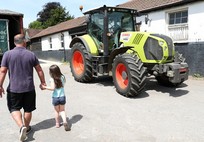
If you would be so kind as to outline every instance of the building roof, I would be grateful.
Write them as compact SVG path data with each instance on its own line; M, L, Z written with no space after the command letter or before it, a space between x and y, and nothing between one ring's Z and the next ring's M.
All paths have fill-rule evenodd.
M85 20L85 16L81 17L79 17L74 19L63 22L54 26L49 27L46 29L45 29L39 33L32 37L32 39L45 36L52 34L61 32L65 31L69 29L74 29L72 28L79 27L85 25L86 25Z
M30 38L31 38L42 31L42 29L27 29L26 31L29 37Z
M201 1L203 0L129 0L128 2L118 5L117 6L117 7L134 9L138 10L140 12L145 12L162 9L168 7L176 6L186 4L192 2ZM78 27L85 25L86 25L85 20L85 16L81 17L80 17L70 20L69 20L48 28L33 36L31 39L37 38L61 32L65 31Z
M116 6L119 6L117 7L132 8L136 9L141 12L145 12L155 10L162 9L168 7L181 5L186 4L192 2L201 1L203 0L131 0L127 2Z
M23 14L21 13L16 12L4 9L0 9L0 15L12 15L19 16L23 16Z

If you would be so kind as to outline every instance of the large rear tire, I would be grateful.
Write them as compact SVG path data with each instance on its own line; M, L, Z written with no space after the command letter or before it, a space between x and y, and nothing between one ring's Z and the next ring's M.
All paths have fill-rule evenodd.
M89 54L90 54L84 46L84 45L79 42L74 44L71 50L71 57L70 66L72 74L75 80L79 82L89 82L91 81L93 76L92 75L92 67L91 58Z
M116 56L113 62L113 69L112 67L113 78L114 84L116 88L116 91L120 94L127 97L134 97L138 95L142 90L146 84L146 70L143 65L143 64L139 58L136 55L124 53Z

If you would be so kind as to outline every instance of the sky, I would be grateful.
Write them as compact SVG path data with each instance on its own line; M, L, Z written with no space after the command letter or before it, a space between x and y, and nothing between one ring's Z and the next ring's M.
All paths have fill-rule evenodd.
M34 21L38 18L37 15L42 9L43 11L43 6L49 2L58 2L62 5L61 6L66 8L66 11L69 11L69 14L74 16L75 18L78 17L83 16L83 12L98 7L100 7L104 5L110 6L114 6L124 3L130 0L52 0L54 1L46 0L4 0L0 0L3 1L0 5L0 9L5 9L20 13L24 14L23 21L24 28L28 28L29 23L33 22ZM83 6L83 11L82 13L79 9L79 8L82 4Z

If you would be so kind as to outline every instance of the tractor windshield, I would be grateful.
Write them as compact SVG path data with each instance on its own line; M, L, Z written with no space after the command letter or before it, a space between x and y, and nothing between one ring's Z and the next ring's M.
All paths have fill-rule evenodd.
M96 44L99 49L102 49L104 45L103 41L103 37L106 36L108 36L108 48L110 49L119 47L119 41L121 32L128 31L134 31L134 23L133 14L128 11L115 11L111 10L113 11L108 11L106 17L107 15L107 20L104 20L105 15L104 12L96 11L95 13L91 13L90 16L90 21L88 25L88 32L92 37L94 40ZM106 27L108 33L105 33L104 28L105 28L104 24L108 26L109 27Z
M108 24L109 32L114 32L119 29L123 31L134 31L133 17L132 14L128 13L118 12L111 12L110 14L109 12L108 18L109 18L108 22L109 20Z
M110 37L109 45L112 47L118 47L119 45L119 40L121 32L128 31L134 31L133 15L131 13L117 12L109 12L108 17L108 29L109 33L113 34L112 35L111 39Z

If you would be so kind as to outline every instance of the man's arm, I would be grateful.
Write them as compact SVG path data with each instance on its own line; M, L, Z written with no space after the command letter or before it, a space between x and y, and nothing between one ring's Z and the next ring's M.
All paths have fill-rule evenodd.
M40 65L40 64L36 66L35 65L35 69L38 75L41 82L41 85L46 85L44 75L44 73Z
M7 72L7 68L5 67L1 67L0 70L0 98L2 98L2 92L4 95L5 91L4 93L3 83L5 79Z

